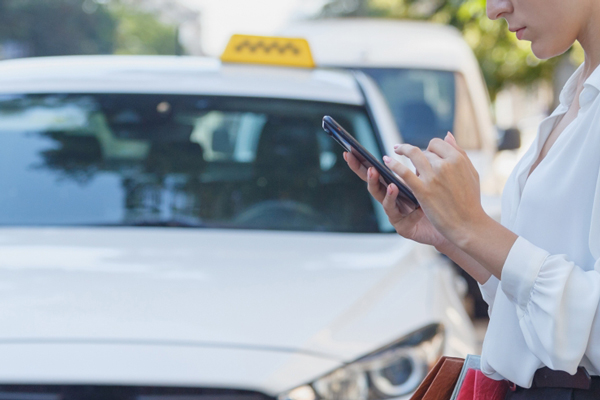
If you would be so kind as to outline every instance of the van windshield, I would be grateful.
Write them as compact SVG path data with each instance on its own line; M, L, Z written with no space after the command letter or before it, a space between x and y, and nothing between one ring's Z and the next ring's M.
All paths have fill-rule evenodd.
M417 69L383 68L361 68L361 70L375 80L387 101L396 121L398 128L405 142L425 149L432 138L443 138L449 130L453 132L462 148L472 150L481 147L476 120L468 91L464 79L460 74L448 71Z
M1 96L0 104L0 225L72 225L175 226L346 232L381 232L390 228L376 218L375 204L365 189L363 182L348 169L343 160L341 147L326 135L321 128L322 115L330 114L345 126L373 153L380 156L371 124L363 107L306 101L252 98L138 94L45 94Z

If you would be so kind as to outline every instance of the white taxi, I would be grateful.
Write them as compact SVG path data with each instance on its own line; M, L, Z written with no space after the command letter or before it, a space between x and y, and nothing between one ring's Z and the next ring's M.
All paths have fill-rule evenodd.
M400 140L393 118L375 84L363 74L310 68L311 63L283 66L235 63L205 58L92 56L0 61L0 360L0 399L123 400L332 399L359 400L403 398L413 391L440 354L462 356L475 350L473 330L457 290L456 277L448 261L432 249L403 239L394 233L383 211L343 162L341 148L320 129L322 115L329 114L345 126L373 153L382 157ZM263 38L240 39L233 51L267 55L266 49L297 49L288 53L304 53L297 41Z

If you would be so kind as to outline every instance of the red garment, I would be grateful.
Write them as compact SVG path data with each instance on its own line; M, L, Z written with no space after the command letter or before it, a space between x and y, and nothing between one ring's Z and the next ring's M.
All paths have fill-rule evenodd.
M487 377L480 370L469 369L462 384L458 395L457 400L504 400L505 397L508 390L508 383L505 381L497 381Z

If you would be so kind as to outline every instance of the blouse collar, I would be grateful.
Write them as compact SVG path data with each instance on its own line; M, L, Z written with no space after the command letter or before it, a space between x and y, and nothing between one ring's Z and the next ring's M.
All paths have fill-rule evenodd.
M583 70L585 63L582 63L567 81L559 96L559 100L560 104L554 114L561 114L567 111L572 103L576 92L578 82ZM592 103L600 92L600 66L598 66L586 80L583 85L584 87L579 99L581 109Z
M560 116L566 113L573 101L577 87L578 80L583 72L584 63L571 75L561 92L559 98L560 104L554 112L540 123L536 139L521 161L516 168L514 178L516 182L513 190L506 193L510 198L511 207L503 211L508 213L503 219L509 227L513 225L516 218L522 195L532 165L536 161L547 138L551 132ZM597 67L584 84L584 89L580 96L580 106L582 110L592 103L600 92L600 67Z
M581 64L577 69L571 76L567 81L560 93L559 98L560 106L565 106L568 108L571 104L573 102L577 86L577 83L580 77L583 72L584 64Z

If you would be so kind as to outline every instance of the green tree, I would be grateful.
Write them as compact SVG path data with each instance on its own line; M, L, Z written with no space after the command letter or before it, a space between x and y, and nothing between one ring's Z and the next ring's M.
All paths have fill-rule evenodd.
M432 21L454 26L461 31L465 39L472 48L481 66L492 100L506 84L528 85L541 80L550 81L553 77L554 69L559 61L559 57L543 61L536 58L531 51L529 43L517 40L514 33L508 32L505 20L493 21L486 17L486 0L331 0L322 10L322 16L364 16ZM575 46L566 56L572 58L574 63L582 62L581 46Z
M154 15L125 5L119 0L0 0L0 47L7 43L16 43L28 50L26 55L33 56L84 55L91 54L173 54L177 52L177 28L163 23Z
M26 47L32 56L44 56L86 54L108 54L113 52L113 34L115 27L115 22L105 8L90 0L0 0L0 43L7 41L15 41Z
M181 51L178 42L178 31L176 26L166 24L158 20L156 16L148 12L138 10L117 1L114 1L108 5L110 12L117 24L115 35L114 50L115 54L177 54Z

